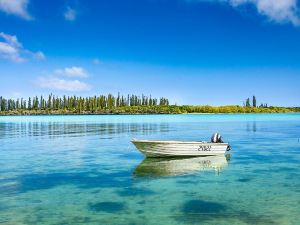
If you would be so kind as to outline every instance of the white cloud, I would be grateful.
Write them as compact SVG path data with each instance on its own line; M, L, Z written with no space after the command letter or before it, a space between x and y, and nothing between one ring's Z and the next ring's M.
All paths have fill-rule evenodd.
M66 20L71 21L77 20L76 19L77 15L77 11L74 9L70 7L67 7L66 11L64 12L64 16Z
M196 2L227 3L234 7L237 7L245 5L254 5L254 6L259 14L266 16L270 21L278 23L291 23L294 25L300 25L299 13L299 9L297 5L297 0L187 0L185 1Z
M84 68L80 67L72 66L74 67L67 67L63 69L59 69L55 71L56 74L61 75L67 76L70 77L79 77L83 78L88 77L88 73L87 72Z
M245 4L254 4L256 8L259 13L266 16L272 21L281 23L284 22L289 22L295 25L299 25L300 24L299 15L299 10L297 6L297 0L230 0L230 3L234 6L239 6Z
M3 11L8 14L12 14L20 17L27 20L31 20L32 18L28 12L27 9L29 2L28 0L0 0L0 10Z
M65 91L72 91L74 92L87 91L91 89L90 85L87 84L78 80L69 80L61 79L54 77L39 77L36 83L39 87L48 89L52 90Z
M8 44L3 42L0 42L0 56L3 58L8 59L15 62L22 62L25 60L21 57L20 57L18 52L17 49L16 49Z
M34 59L41 60L45 59L45 56L41 51L35 52L30 51L24 48L23 46L18 40L16 36L7 34L0 32L0 58L2 58L18 63L24 62L28 60L33 58Z

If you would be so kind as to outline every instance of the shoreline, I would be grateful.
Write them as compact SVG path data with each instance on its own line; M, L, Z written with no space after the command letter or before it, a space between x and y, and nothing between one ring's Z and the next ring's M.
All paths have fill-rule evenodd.
M0 114L0 117L7 117L11 116L15 117L30 116L102 116L100 115L106 116L110 116L121 115L119 116L137 115L141 116L142 115L220 115L224 114L233 115L237 115L258 114L299 114L300 112L232 112L228 113L224 112L219 112L221 113L51 113L45 114L41 113L33 114L35 113L29 114Z

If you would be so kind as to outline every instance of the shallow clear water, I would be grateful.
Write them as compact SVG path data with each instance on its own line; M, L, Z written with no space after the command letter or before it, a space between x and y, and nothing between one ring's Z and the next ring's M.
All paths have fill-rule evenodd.
M300 114L225 115L172 115L98 116L43 116L21 117L0 117L0 224L134 224L300 224ZM196 140L209 140L212 132L220 131L224 139L229 141L232 146L232 150L229 155L222 157L162 160L145 160L129 141L133 138L152 139Z

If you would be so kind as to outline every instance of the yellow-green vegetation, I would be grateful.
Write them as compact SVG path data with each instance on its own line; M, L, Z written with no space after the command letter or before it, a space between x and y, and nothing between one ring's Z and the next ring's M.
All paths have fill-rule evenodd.
M300 112L300 108L276 107L264 105L256 106L256 99L253 95L253 103L252 107L248 98L245 105L243 106L236 105L222 106L210 106L208 105L200 106L182 105L184 106L169 105L169 100L165 98L158 99L145 96L127 95L126 97L119 95L116 97L110 94L106 96L103 95L90 97L84 97L68 96L58 97L51 94L46 99L42 96L40 97L28 98L28 100L20 99L6 99L0 96L0 115L33 115L66 114L171 114L194 113L281 113Z
M300 108L276 107L271 106L267 107L259 106L261 107L245 107L236 105L222 106L210 106L206 105L208 106L180 106L181 110L187 113L283 113L296 112L300 112Z

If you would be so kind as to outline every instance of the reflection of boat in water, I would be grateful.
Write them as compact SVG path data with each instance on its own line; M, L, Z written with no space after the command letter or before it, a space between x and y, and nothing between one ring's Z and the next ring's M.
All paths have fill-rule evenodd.
M218 173L223 169L228 166L228 163L230 159L230 155L208 156L204 157L182 158L147 158L142 161L136 168L134 172L134 175L139 177L148 176L158 177L163 176L172 176L189 174L194 172L201 171L214 171Z

